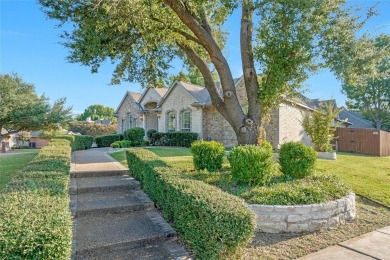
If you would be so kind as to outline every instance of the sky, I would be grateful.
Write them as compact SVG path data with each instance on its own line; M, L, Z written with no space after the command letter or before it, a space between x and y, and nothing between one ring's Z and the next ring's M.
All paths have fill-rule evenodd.
M63 30L55 27L59 22L47 19L35 0L0 0L0 74L18 73L25 82L33 83L38 94L45 94L53 101L63 97L67 97L67 105L73 107L74 114L81 114L89 105L100 104L116 109L123 97L127 91L142 92L140 84L125 82L119 85L109 85L115 66L109 62L101 66L98 73L92 74L90 68L76 63L70 63L66 60L69 50L61 45L59 35ZM341 83L328 71L323 71L312 76L304 83L305 95L310 98L329 99L334 98L339 106L344 105L346 98L341 92ZM225 25L230 34L224 53L227 57L233 76L239 78L242 74L240 58L239 41L239 12L235 12ZM390 34L390 0L381 0L377 7L379 15L371 19L364 29L375 35L381 33ZM379 1L369 0L349 0L348 3L365 7L371 6ZM179 71L182 66L176 66L172 71Z

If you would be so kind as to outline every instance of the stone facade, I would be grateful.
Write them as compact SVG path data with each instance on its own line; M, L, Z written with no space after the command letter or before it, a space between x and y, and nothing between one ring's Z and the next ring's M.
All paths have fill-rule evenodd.
M175 131L182 131L182 124L181 113L184 111L191 111L191 124L190 131L198 133L199 138L203 138L203 128L202 124L203 120L203 112L201 107L195 107L190 105L197 101L186 89L179 84L177 84L174 88L166 94L163 101L159 105L161 109L161 115L158 121L158 127L159 131L164 132L168 132L168 113L172 112L176 115L175 120Z
M176 82L167 92L150 88L145 91L138 101L128 92L121 104L118 108L116 114L118 118L118 128L117 132L121 133L131 127L138 126L144 128L146 133L149 129L154 129L160 132L168 132L168 114L172 111L171 116L175 115L175 131L183 131L182 116L182 111L190 111L191 123L190 131L198 133L199 138L215 140L221 142L228 147L237 145L237 138L233 129L230 125L215 108L211 103L208 92L202 87L182 82ZM277 150L283 142L296 141L302 142L307 145L311 145L310 139L305 132L301 124L305 113L310 112L310 109L305 109L303 106L295 105L286 102L271 111L270 122L265 125L267 139ZM236 80L236 94L243 109L247 109L247 100L246 91L243 78ZM137 122L130 127L128 120L130 114Z
M209 139L217 141L222 143L226 146L229 147L237 145L237 139L233 129L230 125L214 107L210 106L203 109L204 116L203 114L203 129L204 139Z
M356 217L355 198L355 194L352 193L347 196L337 200L330 202L318 204L306 205L281 206L250 204L248 206L256 214L256 229L263 232L273 233L286 232L296 232L315 231L324 228L333 228L338 226L346 221L351 221Z
M139 109L137 103L138 99L137 101L130 92L127 92L125 96L117 110L115 115L118 118L117 123L117 133L123 133L128 129L136 126L138 127L142 127L142 122L140 119L140 114ZM132 122L129 122L130 115L132 119Z

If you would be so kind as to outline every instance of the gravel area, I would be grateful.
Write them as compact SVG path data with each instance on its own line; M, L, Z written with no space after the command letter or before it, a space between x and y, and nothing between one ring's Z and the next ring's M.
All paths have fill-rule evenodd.
M252 243L244 252L243 259L294 259L318 251L327 247L332 246L349 239L375 230L390 225L390 209L377 204L363 198L356 198L357 218L352 222L347 223L338 228L309 233L301 233L289 234L287 233L273 234L257 232Z

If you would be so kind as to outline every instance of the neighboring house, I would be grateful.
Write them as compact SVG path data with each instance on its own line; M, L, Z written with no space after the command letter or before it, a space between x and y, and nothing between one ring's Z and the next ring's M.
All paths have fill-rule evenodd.
M221 142L226 146L233 146L237 144L237 139L235 133L230 125L221 115L212 104L210 96L206 88L185 82L175 82L169 89L163 88L148 88L141 94L128 91L123 98L114 115L118 118L117 133L123 133L128 129L134 127L140 127L144 128L146 133L149 129L154 129L160 132L185 131L198 132L199 138L215 140ZM293 141L303 142L307 145L311 145L311 140L304 130L301 123L305 115L317 109L321 101L309 99L301 95L292 99L287 99L275 109L271 110L270 121L266 126L267 140L271 142L274 148L279 148L284 142ZM242 107L247 106L246 92L243 77L235 79L236 87L236 92Z
M104 125L108 125L111 124L111 120L105 119L98 119L93 122L95 123Z
M346 109L348 108L342 107L341 107L339 115L339 119L344 121L348 121L351 125L348 127L353 128L358 128L371 129L375 129L371 121L368 120L363 118L363 117L360 113L353 111Z
M35 132L30 132L30 138L28 146L31 148L42 148L48 144L50 140L43 139L39 138L39 135L42 133L39 131L33 131Z

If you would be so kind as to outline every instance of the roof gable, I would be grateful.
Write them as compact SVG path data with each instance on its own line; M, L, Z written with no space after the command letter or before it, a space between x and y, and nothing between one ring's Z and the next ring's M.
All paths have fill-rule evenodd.
M114 114L118 114L119 111L121 107L125 101L128 95L129 96L135 101L135 103L139 104L138 103L139 98L140 100L141 94L136 92L127 91L123 98L122 99Z
M148 87L143 93L138 100L139 101L137 102L141 104L142 100L147 96L147 93L151 92L149 91L154 91L160 96L160 100L157 100L157 102L160 102L161 98L168 92L168 89L166 88L160 88Z

